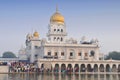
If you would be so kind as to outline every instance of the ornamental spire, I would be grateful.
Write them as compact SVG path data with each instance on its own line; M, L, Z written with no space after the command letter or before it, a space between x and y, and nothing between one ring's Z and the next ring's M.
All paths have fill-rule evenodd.
M56 5L56 12L58 12L58 5Z

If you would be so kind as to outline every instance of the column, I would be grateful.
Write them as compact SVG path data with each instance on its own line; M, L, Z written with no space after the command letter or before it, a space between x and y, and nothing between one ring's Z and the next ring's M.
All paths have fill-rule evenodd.
M61 64L59 62L59 73L61 73Z
M82 50L82 60L84 60L84 50Z
M54 71L55 64L52 64L52 74Z
M106 73L106 67L104 65L104 73Z
M75 64L71 64L73 69L73 75L75 72L75 68L74 70Z
M80 73L81 65L79 63L79 75Z
M31 51L30 62L32 62L33 63L35 59L34 56L34 45L31 41Z
M59 73L61 73L61 66L59 66Z
M96 49L95 52L96 56L95 54L95 60L99 60L99 49Z

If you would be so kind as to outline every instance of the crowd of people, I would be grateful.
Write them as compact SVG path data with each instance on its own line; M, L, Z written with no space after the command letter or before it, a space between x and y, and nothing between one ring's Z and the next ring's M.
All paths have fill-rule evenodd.
M34 72L39 71L36 65L35 64L31 64L24 62L12 62L11 64L10 62L9 68L9 72Z
M46 73L51 72L52 72L52 71L56 73L57 71L57 73L60 72L73 72L73 69L68 67L69 68L61 68L63 69L56 68L52 69L54 70L47 68L43 68L45 67L38 68L38 66L34 63L20 62L13 62L8 64L9 66L9 72L38 72L43 73L48 72ZM75 68L75 72L79 71L78 70L78 68ZM59 71L60 70L62 71Z

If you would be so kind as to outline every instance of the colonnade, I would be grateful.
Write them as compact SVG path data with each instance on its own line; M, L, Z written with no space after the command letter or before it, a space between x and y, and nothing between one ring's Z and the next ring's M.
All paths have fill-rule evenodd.
M88 72L88 73L91 72L102 72L100 73L105 72L120 72L120 62L119 64L109 63L80 63L82 64L78 63L71 63L73 62L69 63L58 63L50 62L49 64L47 63L43 63L39 64L39 68L42 70L47 71L49 70L51 72L64 72L73 73Z

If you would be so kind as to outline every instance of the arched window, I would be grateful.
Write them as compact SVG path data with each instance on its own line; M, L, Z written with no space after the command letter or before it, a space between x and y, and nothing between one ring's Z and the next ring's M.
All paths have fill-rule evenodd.
M51 56L51 52L48 52L48 56Z
M61 52L61 56L64 56L64 52Z
M85 57L88 57L88 53L85 53Z
M57 31L59 32L61 30L58 29Z
M57 52L55 52L54 56L58 56Z
M54 40L56 40L56 37L54 37Z
M61 32L63 32L63 29L61 29Z
M59 36L57 39L58 42L59 38Z
M56 29L53 30L56 31Z
M80 52L79 51L78 56L81 56L83 54Z
M90 53L91 56L94 56L95 54L94 50L93 52L92 50Z
M63 38L61 38L61 41L63 41Z
M73 56L73 52L70 52L70 56Z

